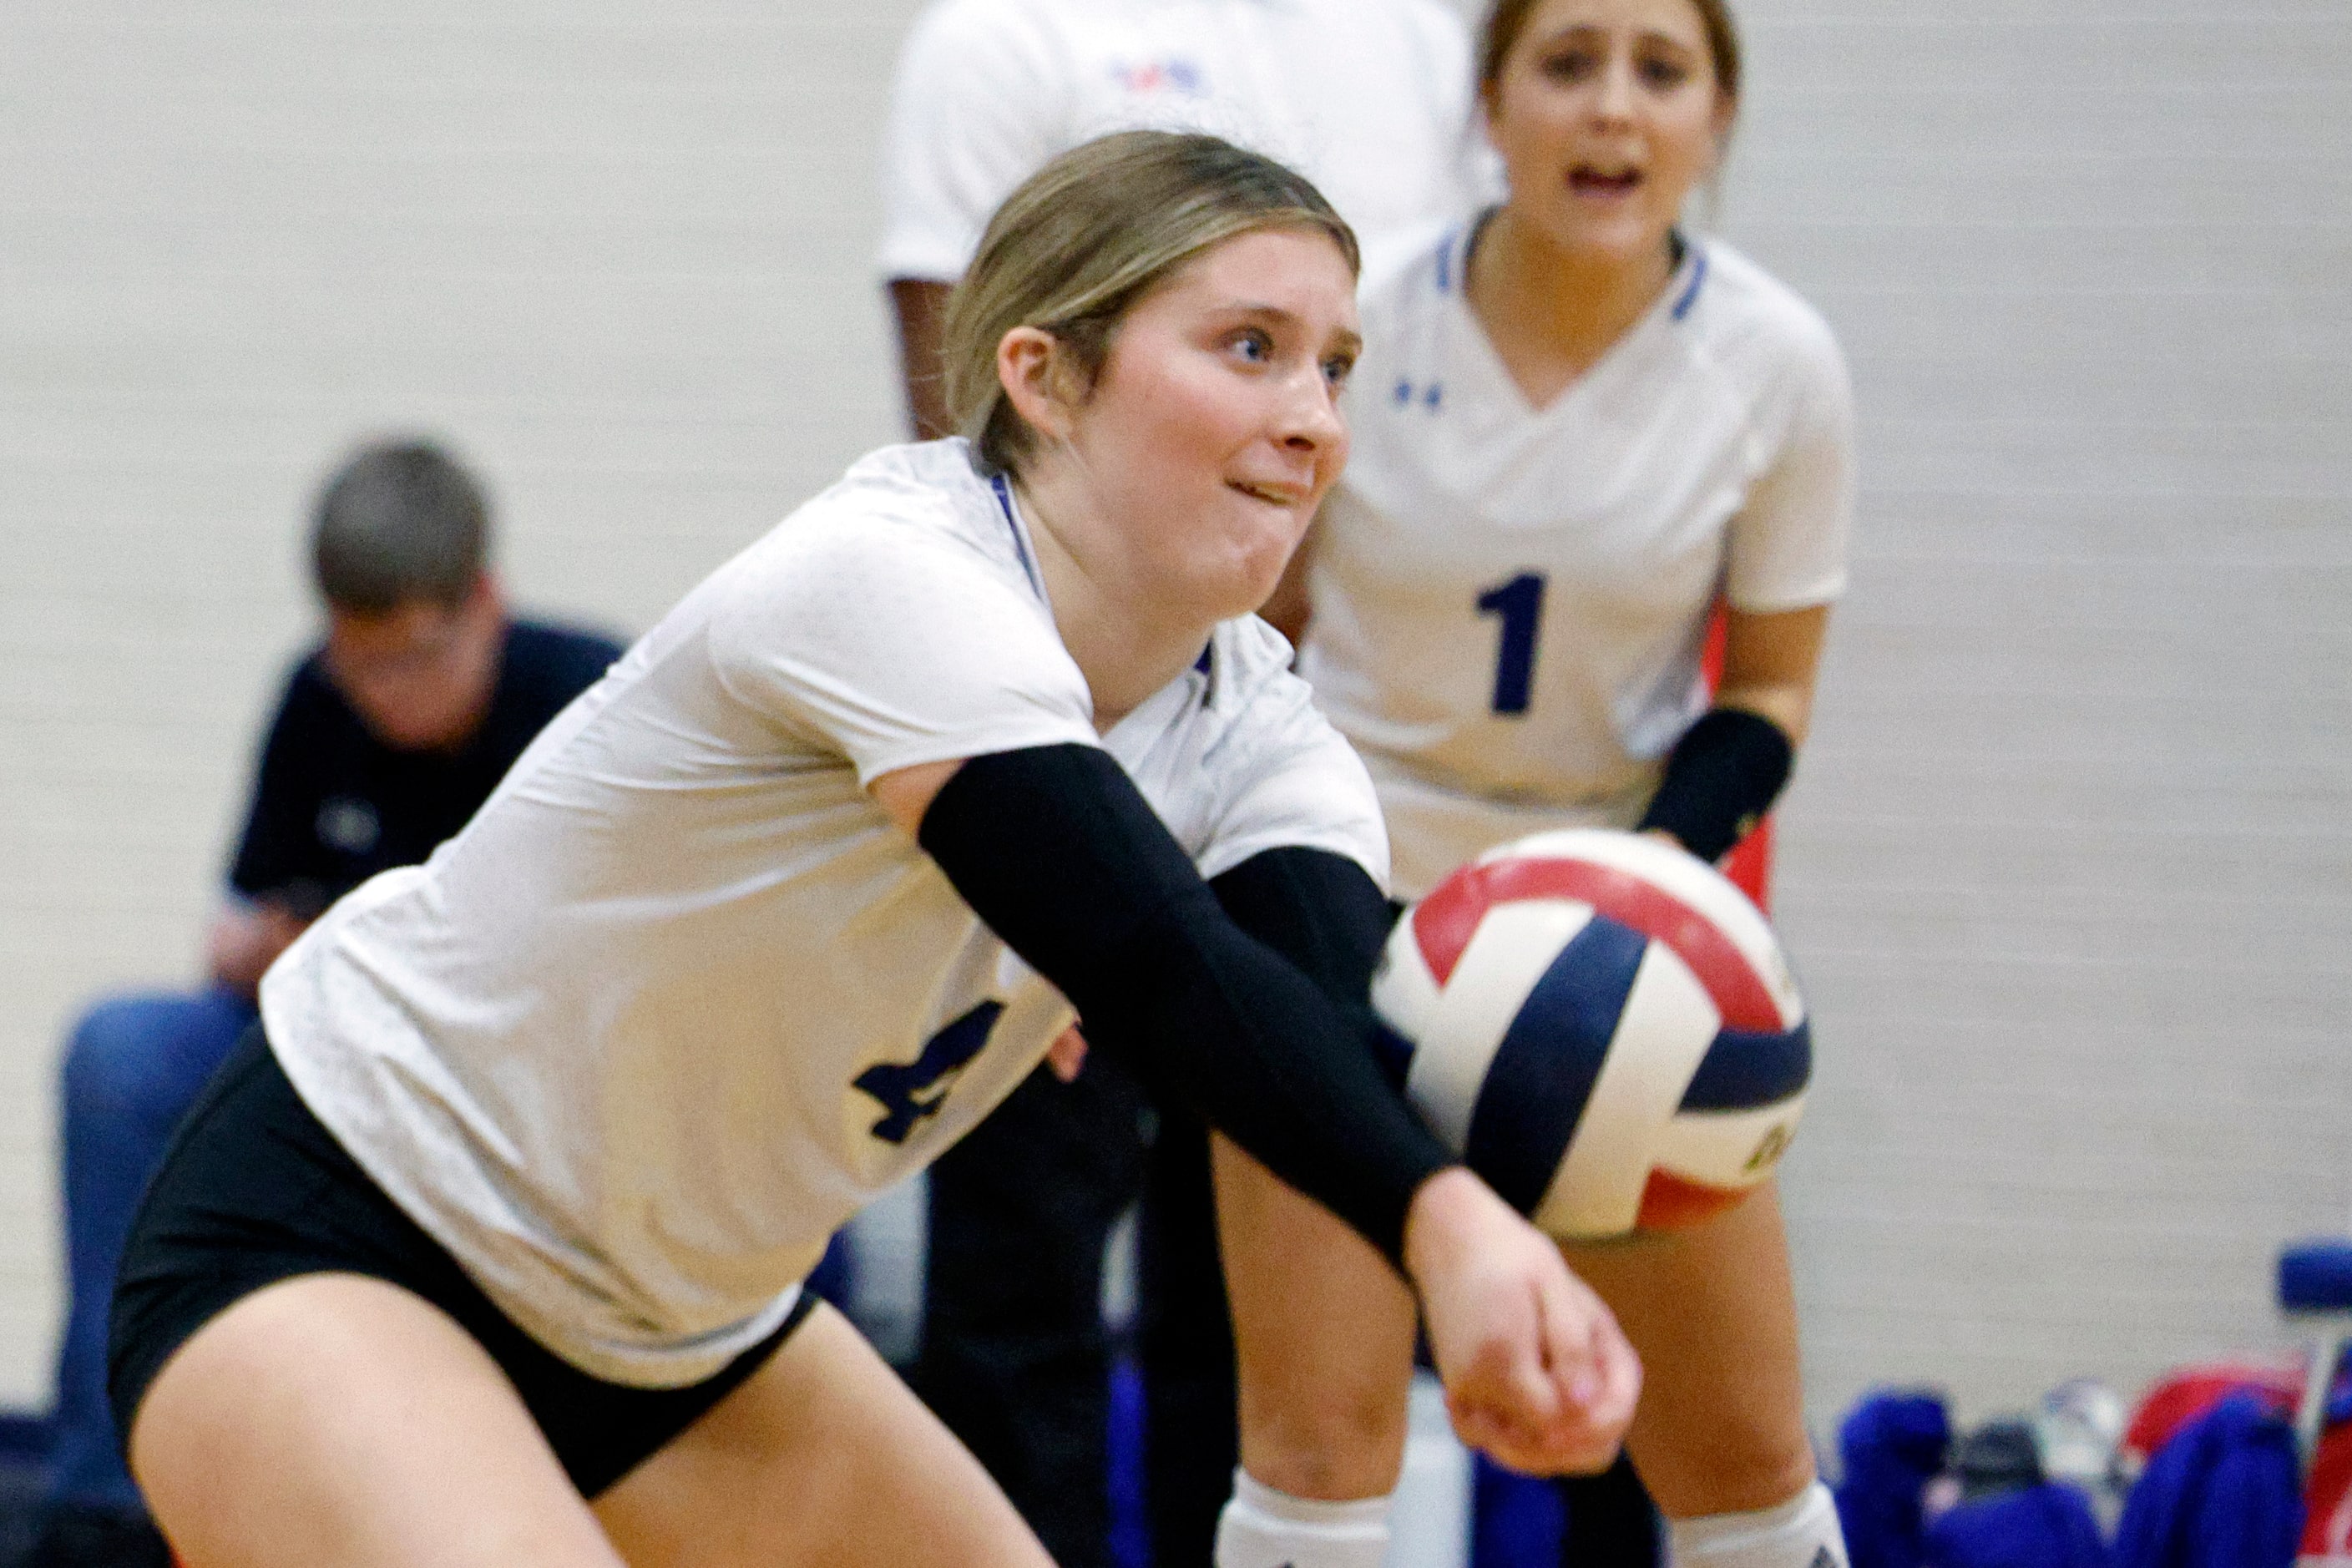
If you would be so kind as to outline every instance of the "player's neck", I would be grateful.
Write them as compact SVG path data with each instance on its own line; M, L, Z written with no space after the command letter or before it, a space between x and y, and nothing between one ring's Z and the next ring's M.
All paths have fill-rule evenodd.
M1633 256L1568 248L1556 244L1534 226L1517 222L1507 206L1485 224L1471 258L1465 293L1474 313L1527 401L1535 407L1544 407L1600 361L1653 305L1670 282L1675 264L1670 237Z
M1084 525L1093 520L1078 515L1090 504L1083 487L1049 472L1020 480L1015 486L1057 632L1088 684L1097 731L1105 731L1194 664L1215 625L1214 616L1188 615L1127 567L1128 562L1085 550L1078 541L1107 536L1111 531Z

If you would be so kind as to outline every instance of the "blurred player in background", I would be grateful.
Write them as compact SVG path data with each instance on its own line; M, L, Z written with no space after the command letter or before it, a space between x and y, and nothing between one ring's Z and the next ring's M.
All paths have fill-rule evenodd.
M1478 53L1478 99L1510 181L1508 201L1365 284L1366 353L1348 397L1355 455L1269 615L1301 641L1300 671L1371 768L1392 837L1398 894L1411 899L1486 848L1546 828L1584 825L1650 828L1717 860L1767 812L1805 734L1829 605L1843 588L1852 490L1850 392L1840 352L1816 312L1738 253L1679 227L1685 197L1717 168L1738 100L1738 42L1723 0L1503 0L1489 15ZM1780 1212L1770 1190L1692 1232L1569 1253L1612 1303L1643 1355L1649 1377L1628 1450L1667 1518L1675 1563L1719 1568L1822 1568L1843 1561L1829 1499L1816 1484L1801 1416L1794 1311ZM1412 1305L1359 1246L1283 1193L1246 1201L1263 1177L1220 1159L1243 1367L1244 1463L1257 1483L1324 1500L1380 1497L1394 1484L1412 1340ZM1625 1476L1621 1492L1570 1483L1570 1552L1578 1563L1649 1559L1649 1508ZM1379 1552L1318 1553L1304 1537L1220 1554L1219 1568L1371 1566ZM1307 1281L1352 1278L1343 1327L1315 1313ZM1719 603L1728 621L1719 688L1706 695L1701 651Z
M59 1354L48 1493L33 1562L45 1565L163 1563L163 1551L121 1458L105 1394L105 1334L113 1276L132 1210L178 1120L255 1016L255 990L265 969L331 901L376 871L419 861L463 825L539 730L620 655L606 638L509 616L488 563L488 510L474 479L431 445L372 446L351 458L326 485L317 507L310 561L328 624L324 642L297 664L267 735L224 907L207 936L208 984L196 992L126 994L96 1005L73 1028L62 1068L60 1116L69 1303Z
M1048 1558L983 1472L840 1318L798 1287L842 1220L963 1135L1029 1073L1074 1019L1335 1213L1416 1288L1459 1424L1512 1463L1550 1470L1605 1466L1633 1413L1640 1370L1610 1316L1545 1239L1442 1149L1379 1072L1369 1015L1325 954L1386 928L1385 844L1370 782L1255 617L1346 456L1336 396L1358 350L1353 237L1297 174L1210 138L1134 132L1077 149L1017 190L992 225L948 321L951 404L970 438L882 449L708 579L542 733L464 831L422 867L383 873L337 903L271 967L250 1030L164 1160L127 1244L113 1321L110 1383L134 1467L173 1540L194 1564L794 1564L1046 1568Z
M1055 154L1103 132L1129 127L1204 130L1280 158L1313 179L1372 249L1402 232L1465 216L1475 198L1467 38L1456 15L1438 0L940 0L917 21L900 60L887 143L881 268L898 321L908 407L919 435L946 434L939 328L949 288L964 271L987 216L1012 188ZM1100 1317L1101 1259L1114 1220L1142 1194L1139 1339L1146 1382L1148 1492L1158 1562L1203 1563L1234 1464L1231 1342L1222 1298L1201 1128L1178 1108L1158 1106L1158 1135L1146 1146L1147 1096L1116 1062L1093 1061L1066 1083L1045 1069L931 1172L929 1270L917 1387L992 1470L1066 1568L1097 1568L1108 1561L1105 1451L1108 1351Z

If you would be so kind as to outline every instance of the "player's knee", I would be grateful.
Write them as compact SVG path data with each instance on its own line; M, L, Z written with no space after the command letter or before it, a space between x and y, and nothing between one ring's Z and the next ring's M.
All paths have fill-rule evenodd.
M1392 1490L1401 1473L1408 1423L1407 1403L1400 1392L1365 1387L1302 1392L1252 1411L1244 1422L1244 1452L1248 1470L1256 1479L1279 1492L1304 1499L1347 1500L1382 1496Z
M1702 1514L1743 1514L1785 1504L1813 1484L1813 1447L1800 1423L1746 1420L1730 1414L1704 1431L1678 1433L1674 1445L1646 1444L1634 1450L1634 1463L1660 1508L1680 1520Z
M1673 1456L1635 1456L1645 1482L1667 1515L1685 1518L1756 1511L1781 1507L1802 1496L1816 1481L1817 1473L1809 1440L1801 1428L1747 1424L1734 1419L1699 1441L1680 1444Z

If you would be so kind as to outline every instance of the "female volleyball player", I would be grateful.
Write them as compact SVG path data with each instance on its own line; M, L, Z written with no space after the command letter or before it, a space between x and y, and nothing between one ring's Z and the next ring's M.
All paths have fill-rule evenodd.
M1366 353L1348 394L1355 452L1273 615L1304 630L1300 670L1370 767L1390 826L1400 894L1412 897L1485 848L1546 827L1601 825L1661 830L1710 860L1725 854L1771 803L1804 736L1828 606L1843 587L1850 503L1850 395L1837 346L1812 310L1738 253L1680 230L1685 199L1715 168L1738 101L1738 42L1723 0L1503 0L1486 20L1478 70L1484 120L1510 179L1505 205L1366 287ZM1643 1359L1647 1379L1627 1449L1668 1520L1675 1563L1725 1568L1818 1568L1844 1561L1833 1512L1813 1473L1801 1413L1795 1322L1781 1219L1769 1190L1706 1227L1635 1244L1571 1249L1570 1264L1609 1300ZM1378 1521L1400 1460L1412 1307L1368 1251L1266 1183L1226 1149L1219 1174L1242 1361L1244 1473L1229 1510L1221 1568L1378 1563ZM1726 660L1711 703L1700 679L1701 648L1718 601L1728 607ZM1338 1278L1352 1284L1309 1299L1297 1282ZM1348 1303L1344 1321L1305 1306L1328 1298Z
M971 1126L1034 1066L1077 1011L1098 1048L1120 1049L1395 1259L1420 1292L1467 1433L1524 1465L1603 1465L1630 1417L1639 1368L1608 1315L1546 1243L1431 1142L1381 1079L1327 954L1383 921L1381 831L1368 781L1248 611L1270 590L1345 456L1337 388L1356 353L1353 239L1303 179L1212 139L1133 132L1049 164L1000 212L950 313L953 395L974 437L879 451L698 588L537 741L474 821L425 866L373 880L322 918L264 982L261 1026L200 1104L147 1199L118 1290L112 1386L136 1475L190 1564L1030 1564L1045 1557L984 1475L838 1318L795 1288L844 1218Z

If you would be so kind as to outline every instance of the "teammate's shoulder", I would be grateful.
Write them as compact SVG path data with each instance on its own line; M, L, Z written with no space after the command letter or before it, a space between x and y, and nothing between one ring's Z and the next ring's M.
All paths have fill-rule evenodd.
M1385 320L1450 294L1459 288L1465 226L1460 218L1441 216L1403 227L1365 245L1359 289L1360 309L1369 322L1376 315Z
M1073 22L1074 0L932 0L915 19L907 35L902 58L929 68L917 71L925 82L944 83L957 77L971 78L976 83L998 79L1005 69L1026 66L1036 69L1055 56Z
M1467 27L1456 8L1442 0L1287 0L1287 6L1328 26L1359 29L1368 23L1411 28L1429 36L1451 35L1466 37Z
M1839 355L1835 334L1822 313L1798 291L1730 244L1711 237L1697 243L1700 252L1697 264L1706 271L1684 286L1694 290L1690 313L1701 331L1723 344L1755 344L1834 361Z
M1457 9L1441 0L1304 0L1305 8L1327 26L1359 31L1368 23L1382 24L1402 31L1416 42L1466 45L1469 29Z
M1003 27L1024 28L1055 19L1068 5L1068 0L930 0L918 14L910 28L913 35L962 37L989 33Z

